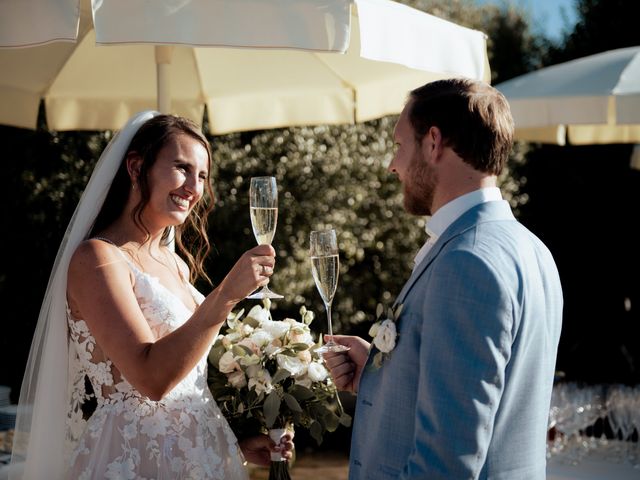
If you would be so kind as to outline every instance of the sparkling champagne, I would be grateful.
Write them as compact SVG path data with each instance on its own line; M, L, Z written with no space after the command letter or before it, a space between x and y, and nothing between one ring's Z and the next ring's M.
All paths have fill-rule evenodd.
M311 256L312 266L312 273L318 290L322 298L326 304L330 304L332 302L337 286L339 270L339 255L316 256Z
M250 216L253 230L256 240L259 245L271 244L276 230L278 210L277 208L264 208L250 207Z

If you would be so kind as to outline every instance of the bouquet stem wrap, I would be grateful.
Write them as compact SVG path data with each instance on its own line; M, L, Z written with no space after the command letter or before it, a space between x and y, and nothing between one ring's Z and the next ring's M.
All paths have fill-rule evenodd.
M286 429L280 428L282 429L269 429L269 436L277 445L286 433ZM279 452L271 452L271 462L281 462L285 460Z
M289 465L279 452L271 452L271 461L269 475L269 480L292 480L289 471ZM269 437L278 444L287 431L282 428L277 429L269 429Z

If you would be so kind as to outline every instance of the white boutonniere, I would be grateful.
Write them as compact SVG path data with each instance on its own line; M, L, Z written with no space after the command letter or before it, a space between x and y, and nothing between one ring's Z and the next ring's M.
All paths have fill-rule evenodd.
M373 366L376 370L381 367L383 362L389 357L396 344L398 336L396 326L396 322L400 315L402 310L402 304L396 305L395 308L391 307L386 308L386 316L385 313L385 308L382 304L378 304L376 311L376 316L377 320L371 327L368 334L373 338L372 343L379 351L373 358Z

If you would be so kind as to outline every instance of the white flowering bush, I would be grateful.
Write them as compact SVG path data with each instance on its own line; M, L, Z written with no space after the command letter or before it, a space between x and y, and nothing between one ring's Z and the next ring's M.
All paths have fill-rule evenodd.
M226 322L226 329L218 337L209 354L209 386L219 406L239 439L275 428L301 427L309 430L312 437L320 444L325 432L335 431L340 424L348 427L351 423L351 417L345 413L339 401L336 389L320 355L315 351L321 344L314 341L309 326L315 316L303 306L300 311L302 322L291 319L273 320L269 308L271 303L267 300L265 306L255 305L243 319L243 311L230 315Z

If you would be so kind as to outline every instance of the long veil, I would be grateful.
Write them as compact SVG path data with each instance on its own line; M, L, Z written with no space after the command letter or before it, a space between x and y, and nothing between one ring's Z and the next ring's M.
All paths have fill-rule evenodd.
M31 347L20 394L9 480L32 479L62 479L67 468L65 460L66 426L70 400L72 379L69 372L74 362L74 356L68 347L66 299L67 273L70 260L79 243L86 239L101 208L109 188L133 137L143 123L157 115L153 110L135 114L112 139L102 154L83 193L69 224L58 251L41 308Z

